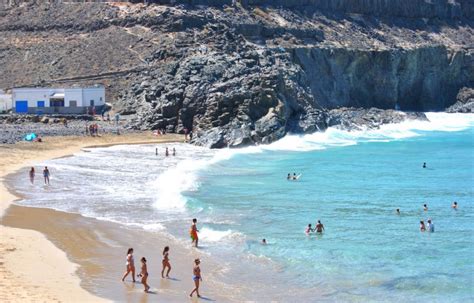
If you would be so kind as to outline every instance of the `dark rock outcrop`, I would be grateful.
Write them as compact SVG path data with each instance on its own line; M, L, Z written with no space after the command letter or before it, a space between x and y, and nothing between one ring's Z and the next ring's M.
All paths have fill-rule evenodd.
M472 2L464 0L392 0L337 0L236 0L158 0L151 4L99 3L67 3L56 1L40 5L32 1L11 0L0 13L0 88L24 86L52 86L103 83L107 89L106 98L123 114L133 115L128 126L134 129L165 129L170 132L181 132L186 128L193 131L193 143L212 147L239 146L273 142L288 133L306 133L324 129L337 121L352 121L349 112L330 111L342 107L393 109L397 108L410 111L430 111L443 110L455 103L461 87L474 87L474 39ZM363 115L352 110L354 117L374 126L380 121L393 121L406 117L390 111L380 112L371 110ZM459 106L449 110L461 111Z
M474 113L474 89L465 87L460 90L457 96L457 102L445 110L449 113Z

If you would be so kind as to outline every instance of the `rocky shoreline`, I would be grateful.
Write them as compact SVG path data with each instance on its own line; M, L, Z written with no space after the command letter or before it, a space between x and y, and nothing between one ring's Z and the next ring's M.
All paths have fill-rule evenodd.
M24 140L25 135L31 133L35 133L41 137L62 136L89 136L86 132L86 128L95 122L98 126L98 135L113 134L117 134L135 133L140 131L129 129L123 127L123 121L117 128L112 121L104 121L97 119L93 119L92 116L54 116L40 117L32 115L0 115L0 144L13 144ZM67 124L64 124L64 119L67 119Z

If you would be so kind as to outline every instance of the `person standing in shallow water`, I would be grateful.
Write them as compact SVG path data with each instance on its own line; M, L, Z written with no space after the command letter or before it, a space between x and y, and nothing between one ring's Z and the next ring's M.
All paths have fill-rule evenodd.
M126 263L126 271L123 276L122 279L123 282L130 272L132 275L132 279L134 283L135 281L135 270L133 254L133 248L129 248L127 252Z
M192 240L192 245L193 243L194 247L198 247L198 234L197 234L199 230L197 228L197 219L195 218L191 221L193 222L191 227L190 230L190 236Z
M168 147L166 147L165 154L166 157L170 156L169 155L169 151Z
M48 168L46 165L43 171L43 173L45 185L47 184L48 185L50 184L49 177L50 177L50 173Z
M193 280L195 284L195 287L189 295L191 298L195 291L199 299L201 297L199 293L200 280L201 282L202 280L200 266L200 261L199 259L195 259L195 265L193 269Z
M451 207L456 210L457 210L458 206L456 201L454 202L453 203Z
M34 166L33 168L32 166L29 172L30 183L33 184L34 184L35 172Z
M423 164L423 168L427 168L426 163L425 161Z
M322 224L320 220L318 220L316 225L316 229L315 227L317 233L322 233L324 230L324 225Z
M420 221L420 230L421 232L425 232L426 230L424 221Z
M166 275L166 278L169 278L169 274L171 270L171 266L169 260L169 248L170 247L166 246L163 251L163 256L162 265L163 265L161 274L162 278L165 278L164 273L166 268L168 268Z
M428 210L427 204L424 204L423 206L423 210L425 211L429 211Z

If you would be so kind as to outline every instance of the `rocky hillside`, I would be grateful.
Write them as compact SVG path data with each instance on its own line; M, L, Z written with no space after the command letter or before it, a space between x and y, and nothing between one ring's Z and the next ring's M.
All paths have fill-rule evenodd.
M396 107L411 111L443 110L455 103L458 93L474 86L474 3L469 0L187 0L149 0L154 4L92 1L86 3L75 1L37 4L31 1L8 0L0 11L0 88L35 85L59 85L104 83L107 88L107 99L125 114L133 115L131 127L143 129L164 128L172 132L179 132L186 128L193 130L195 143L214 147L233 146L272 142L291 132L311 132L324 129L334 121L330 109L343 107L392 109Z

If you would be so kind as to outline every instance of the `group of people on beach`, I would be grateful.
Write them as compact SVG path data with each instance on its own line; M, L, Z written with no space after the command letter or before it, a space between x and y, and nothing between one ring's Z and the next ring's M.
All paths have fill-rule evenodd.
M49 176L50 178L50 172L47 166L45 166L43 170L44 183L45 185L49 185L50 183ZM29 176L30 182L32 184L34 184L35 176L35 168L33 167L32 166L29 172Z
M194 261L193 273L192 278L195 286L189 295L191 298L195 292L197 297L201 297L199 291L199 287L202 280L200 265L201 262L199 258L195 258ZM126 270L122 277L121 281L125 281L125 279L130 273L132 276L132 281L136 283L135 276L135 267L133 254L134 250L132 247L127 250L126 263ZM169 246L165 246L163 250L162 255L162 263L161 278L170 278L169 274L172 268L170 263L169 254L170 250ZM141 268L140 272L136 277L141 279L141 283L143 284L145 292L149 292L150 288L147 282L149 275L147 265L147 261L145 257L140 258L141 264ZM194 247L198 247L198 238L197 219L193 218L190 230L190 235L192 240L192 244Z
M85 130L85 134L88 135L93 136L91 137L99 136L99 125L97 123L93 123L89 125L86 122Z

